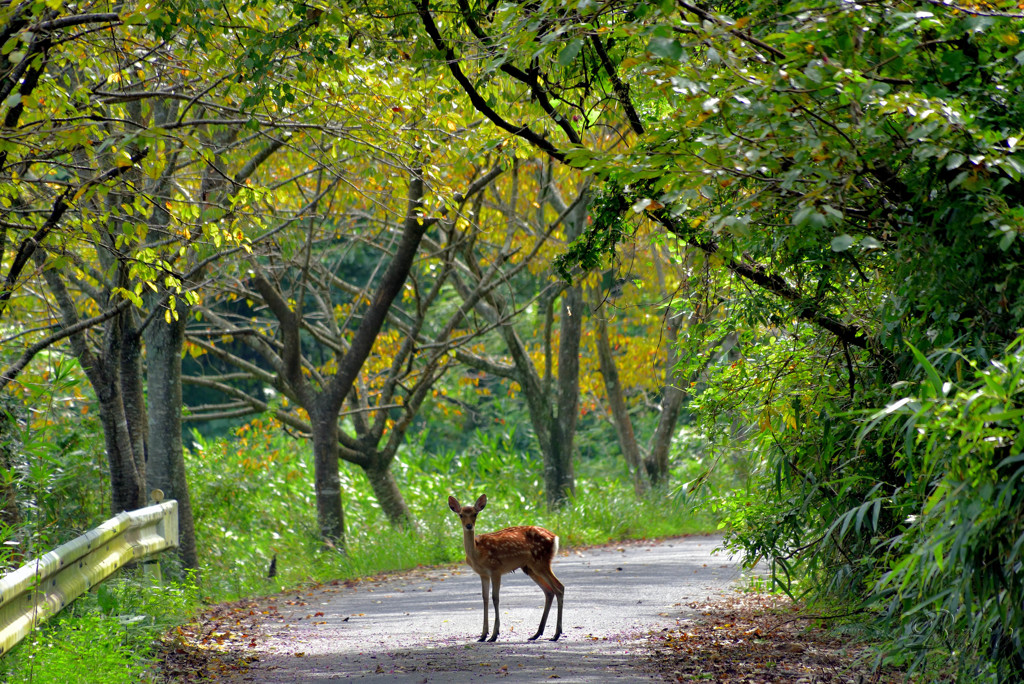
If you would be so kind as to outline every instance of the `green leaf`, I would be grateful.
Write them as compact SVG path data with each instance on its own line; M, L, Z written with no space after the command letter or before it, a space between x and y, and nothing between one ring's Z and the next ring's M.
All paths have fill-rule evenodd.
M866 435L872 431L878 423L894 414L898 412L907 412L903 410L905 406L912 411L919 409L914 397L904 397L889 404L883 409L873 414L867 424L859 431L856 442L856 446L860 448L862 442Z
M996 162L997 165L1001 168L1015 181L1019 180L1024 174L1024 165L1012 157L1006 157Z
M557 61L559 65L564 67L569 65L574 60L581 50L583 43L582 38L574 38L561 50L557 58Z
M683 49L679 42L672 38L664 37L655 37L650 40L648 47L648 51L655 56L672 60L680 60L683 54Z
M1024 417L1024 409L1016 409L995 413L985 414L984 417L986 421L1000 421L1015 420Z
M999 242L999 247L1003 252L1007 251L1014 241L1016 237L1016 234L1013 230L1005 232Z
M843 234L832 239L830 244L833 252L843 252L849 249L854 243L854 238L847 234Z
M935 367L930 363L925 355L911 343L907 341L907 345L911 350L915 358L925 371L929 381L935 391L936 396L945 396L944 384Z
M813 206L807 205L797 210L793 215L791 220L793 225L799 226L806 222L807 219L814 210Z

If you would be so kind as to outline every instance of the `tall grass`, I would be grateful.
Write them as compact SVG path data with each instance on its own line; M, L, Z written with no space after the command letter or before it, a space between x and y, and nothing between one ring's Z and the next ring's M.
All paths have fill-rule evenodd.
M311 452L308 446L269 430L244 430L237 439L207 442L198 437L188 460L205 593L219 600L279 590L299 583L357 576L424 565L457 562L464 556L457 520L446 505L452 493L464 503L484 493L488 495L488 509L482 520L484 530L523 524L542 525L560 534L563 547L597 544L619 539L669 536L714 529L709 517L696 515L660 492L638 501L620 463L604 460L580 463L575 498L562 510L550 511L546 508L538 461L506 440L479 433L474 443L462 453L432 454L416 443L403 450L393 469L417 525L411 529L391 529L360 468L343 465L341 478L346 524L347 554L324 551L316 532ZM277 575L272 582L267 577L267 569L275 555Z
M576 495L562 511L547 511L538 461L507 439L479 433L463 453L432 454L419 443L403 449L393 469L417 525L408 529L392 529L372 494L368 481L357 467L342 466L342 493L346 519L346 553L325 549L317 534L311 451L307 445L256 422L239 430L232 439L206 440L197 434L186 457L201 565L200 588L186 581L155 589L130 579L117 580L73 606L70 612L30 638L0 663L0 680L14 682L84 681L76 657L90 663L88 682L143 681L154 635L198 610L202 603L214 603L276 592L304 584L369 575L419 566L459 562L464 558L461 533L446 501L452 493L464 503L486 493L489 504L481 525L485 531L512 525L537 523L560 534L563 548L629 538L668 536L713 529L712 520L695 516L662 492L638 501L621 463L605 459L579 463ZM171 558L165 559L165 574L175 575ZM271 559L275 559L276 576L267 577Z

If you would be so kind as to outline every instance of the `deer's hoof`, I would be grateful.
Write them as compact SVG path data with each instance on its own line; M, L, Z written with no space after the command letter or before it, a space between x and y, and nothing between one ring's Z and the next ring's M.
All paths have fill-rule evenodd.
M557 633L549 640L553 642L559 640L561 633Z
M486 640L489 642L495 642L497 638L498 634L496 633L495 633L488 639Z
M477 642L485 642L487 639L487 635L485 634L478 639L477 638Z
M534 641L538 639L540 635L539 633L528 638L528 641Z

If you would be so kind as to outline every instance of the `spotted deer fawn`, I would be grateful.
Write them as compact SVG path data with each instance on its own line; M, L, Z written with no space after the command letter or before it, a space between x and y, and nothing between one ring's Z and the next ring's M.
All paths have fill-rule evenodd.
M521 569L541 588L545 596L544 610L537 631L529 640L536 640L543 633L553 598L557 596L557 623L552 641L557 641L561 635L564 586L552 572L551 563L558 550L558 536L546 529L535 526L518 526L476 536L475 527L478 514L486 506L486 496L482 494L473 506L463 506L451 495L448 500L450 509L459 516L462 525L467 564L481 577L484 614L482 635L478 641L496 641L500 625L499 592L502 575ZM488 595L493 587L494 623L493 631L488 640Z

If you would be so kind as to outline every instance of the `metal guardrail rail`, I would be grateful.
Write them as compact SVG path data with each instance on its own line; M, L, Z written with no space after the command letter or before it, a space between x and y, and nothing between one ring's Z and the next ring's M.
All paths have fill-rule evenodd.
M176 500L169 500L153 506L120 514L79 537L35 559L0 578L0 656L5 654L34 628L127 563L140 560L166 549L178 546L178 514Z

